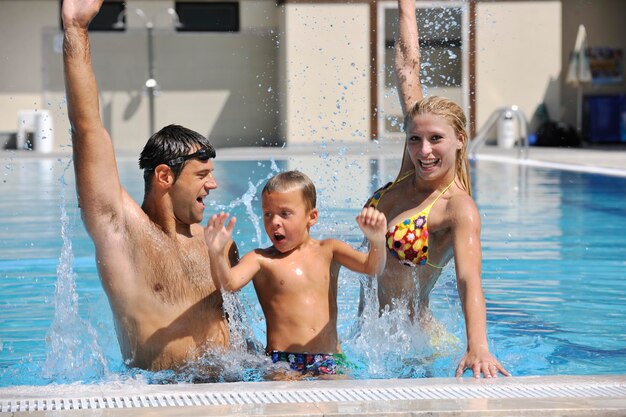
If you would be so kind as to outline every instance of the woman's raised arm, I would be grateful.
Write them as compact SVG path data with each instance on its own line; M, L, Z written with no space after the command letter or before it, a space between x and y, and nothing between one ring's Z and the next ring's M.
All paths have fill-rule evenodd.
M415 0L398 0L399 19L398 26L398 35L395 44L395 59L394 64L397 81L398 92L403 114L404 117L409 110L415 103L423 98L422 88L419 76L420 67L419 50L419 39L416 14ZM402 163L399 175L409 170L413 169L413 165L407 155L405 146Z

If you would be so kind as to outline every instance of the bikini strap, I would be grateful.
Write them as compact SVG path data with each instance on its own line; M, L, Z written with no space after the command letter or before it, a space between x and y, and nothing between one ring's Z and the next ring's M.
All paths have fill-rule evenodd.
M415 173L415 169L413 169L408 171L403 174L400 174L396 180L394 181L392 185L394 185L402 181Z
M456 180L456 175L455 177L449 185L444 188L441 192L429 206L427 207L428 209L432 207L443 194L454 184Z
M415 170L411 170L399 175L394 181L389 183L380 189L371 197L366 206L373 205L376 209L378 205L383 195L396 184L404 180L414 174Z
M455 177L450 184L441 191L441 192L429 206L424 210L428 212L427 216L429 214L432 207L441 196L454 184L456 180L456 175ZM432 264L429 259L430 251L429 251L426 256L426 264L432 267L439 269L443 269L445 265L443 266Z

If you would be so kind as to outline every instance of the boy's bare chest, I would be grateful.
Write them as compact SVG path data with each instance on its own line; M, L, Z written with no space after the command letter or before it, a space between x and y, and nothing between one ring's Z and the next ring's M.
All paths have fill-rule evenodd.
M283 292L314 291L327 289L332 276L331 272L332 254L320 250L310 253L302 254L298 256L290 256L282 259L269 262L262 279L265 287L269 287L276 293Z

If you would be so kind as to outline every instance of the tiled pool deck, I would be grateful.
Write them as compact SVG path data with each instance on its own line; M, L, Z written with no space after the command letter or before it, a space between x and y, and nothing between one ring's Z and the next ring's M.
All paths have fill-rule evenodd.
M86 386L75 385L36 387L19 387L0 389L0 414L17 416L135 416L139 415L162 416L443 416L622 416L626 415L626 376L587 376L583 377L544 377L500 378L487 380L442 378L402 380L328 380L320 381L161 385L142 386L117 384Z
M405 380L344 380L173 385L126 385L122 384L0 388L0 415L15 416L210 416L506 416L626 416L626 375L595 376L510 377L487 380L440 378ZM615 146L599 149L531 148L523 164L626 176L626 146ZM258 148L219 149L219 158L230 159L289 158L320 150L319 146L292 149ZM348 154L394 158L401 152L401 143L385 145L384 152L376 145L348 150ZM478 159L518 162L515 151L486 146L479 154ZM15 157L18 153L3 152L0 156ZM41 157L33 153L23 153L20 157Z

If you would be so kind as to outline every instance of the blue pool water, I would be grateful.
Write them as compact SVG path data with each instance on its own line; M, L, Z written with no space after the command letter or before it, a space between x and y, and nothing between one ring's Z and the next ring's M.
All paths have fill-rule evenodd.
M482 216L483 284L487 301L488 332L492 351L514 375L607 374L626 374L626 178L612 177L479 161L473 168L473 191ZM93 245L83 228L77 208L72 167L68 158L35 160L8 157L3 165L0 206L0 386L43 385L52 382L94 382L148 376L123 368L108 303L100 285L95 266ZM221 187L212 194L207 214L226 208L238 217L236 240L243 253L267 242L252 220L260 211L254 188L278 169L300 169L311 176L319 190L320 223L312 230L315 237L337 236L357 246L361 239L354 217L372 189L396 175L400 161L320 155L276 161L217 161L215 171ZM354 332L360 277L345 272L340 279L339 303L341 344L355 365L353 376L361 378L452 376L464 345L451 343L423 354L424 343L401 317L385 316L370 324L365 337L354 337ZM464 341L464 329L452 269L447 267L431 300L434 314L450 333ZM239 298L247 313L246 320L257 340L264 341L262 316L251 287L245 289ZM130 194L140 202L144 184L135 160L120 160L120 175ZM233 378L255 378L244 371Z

